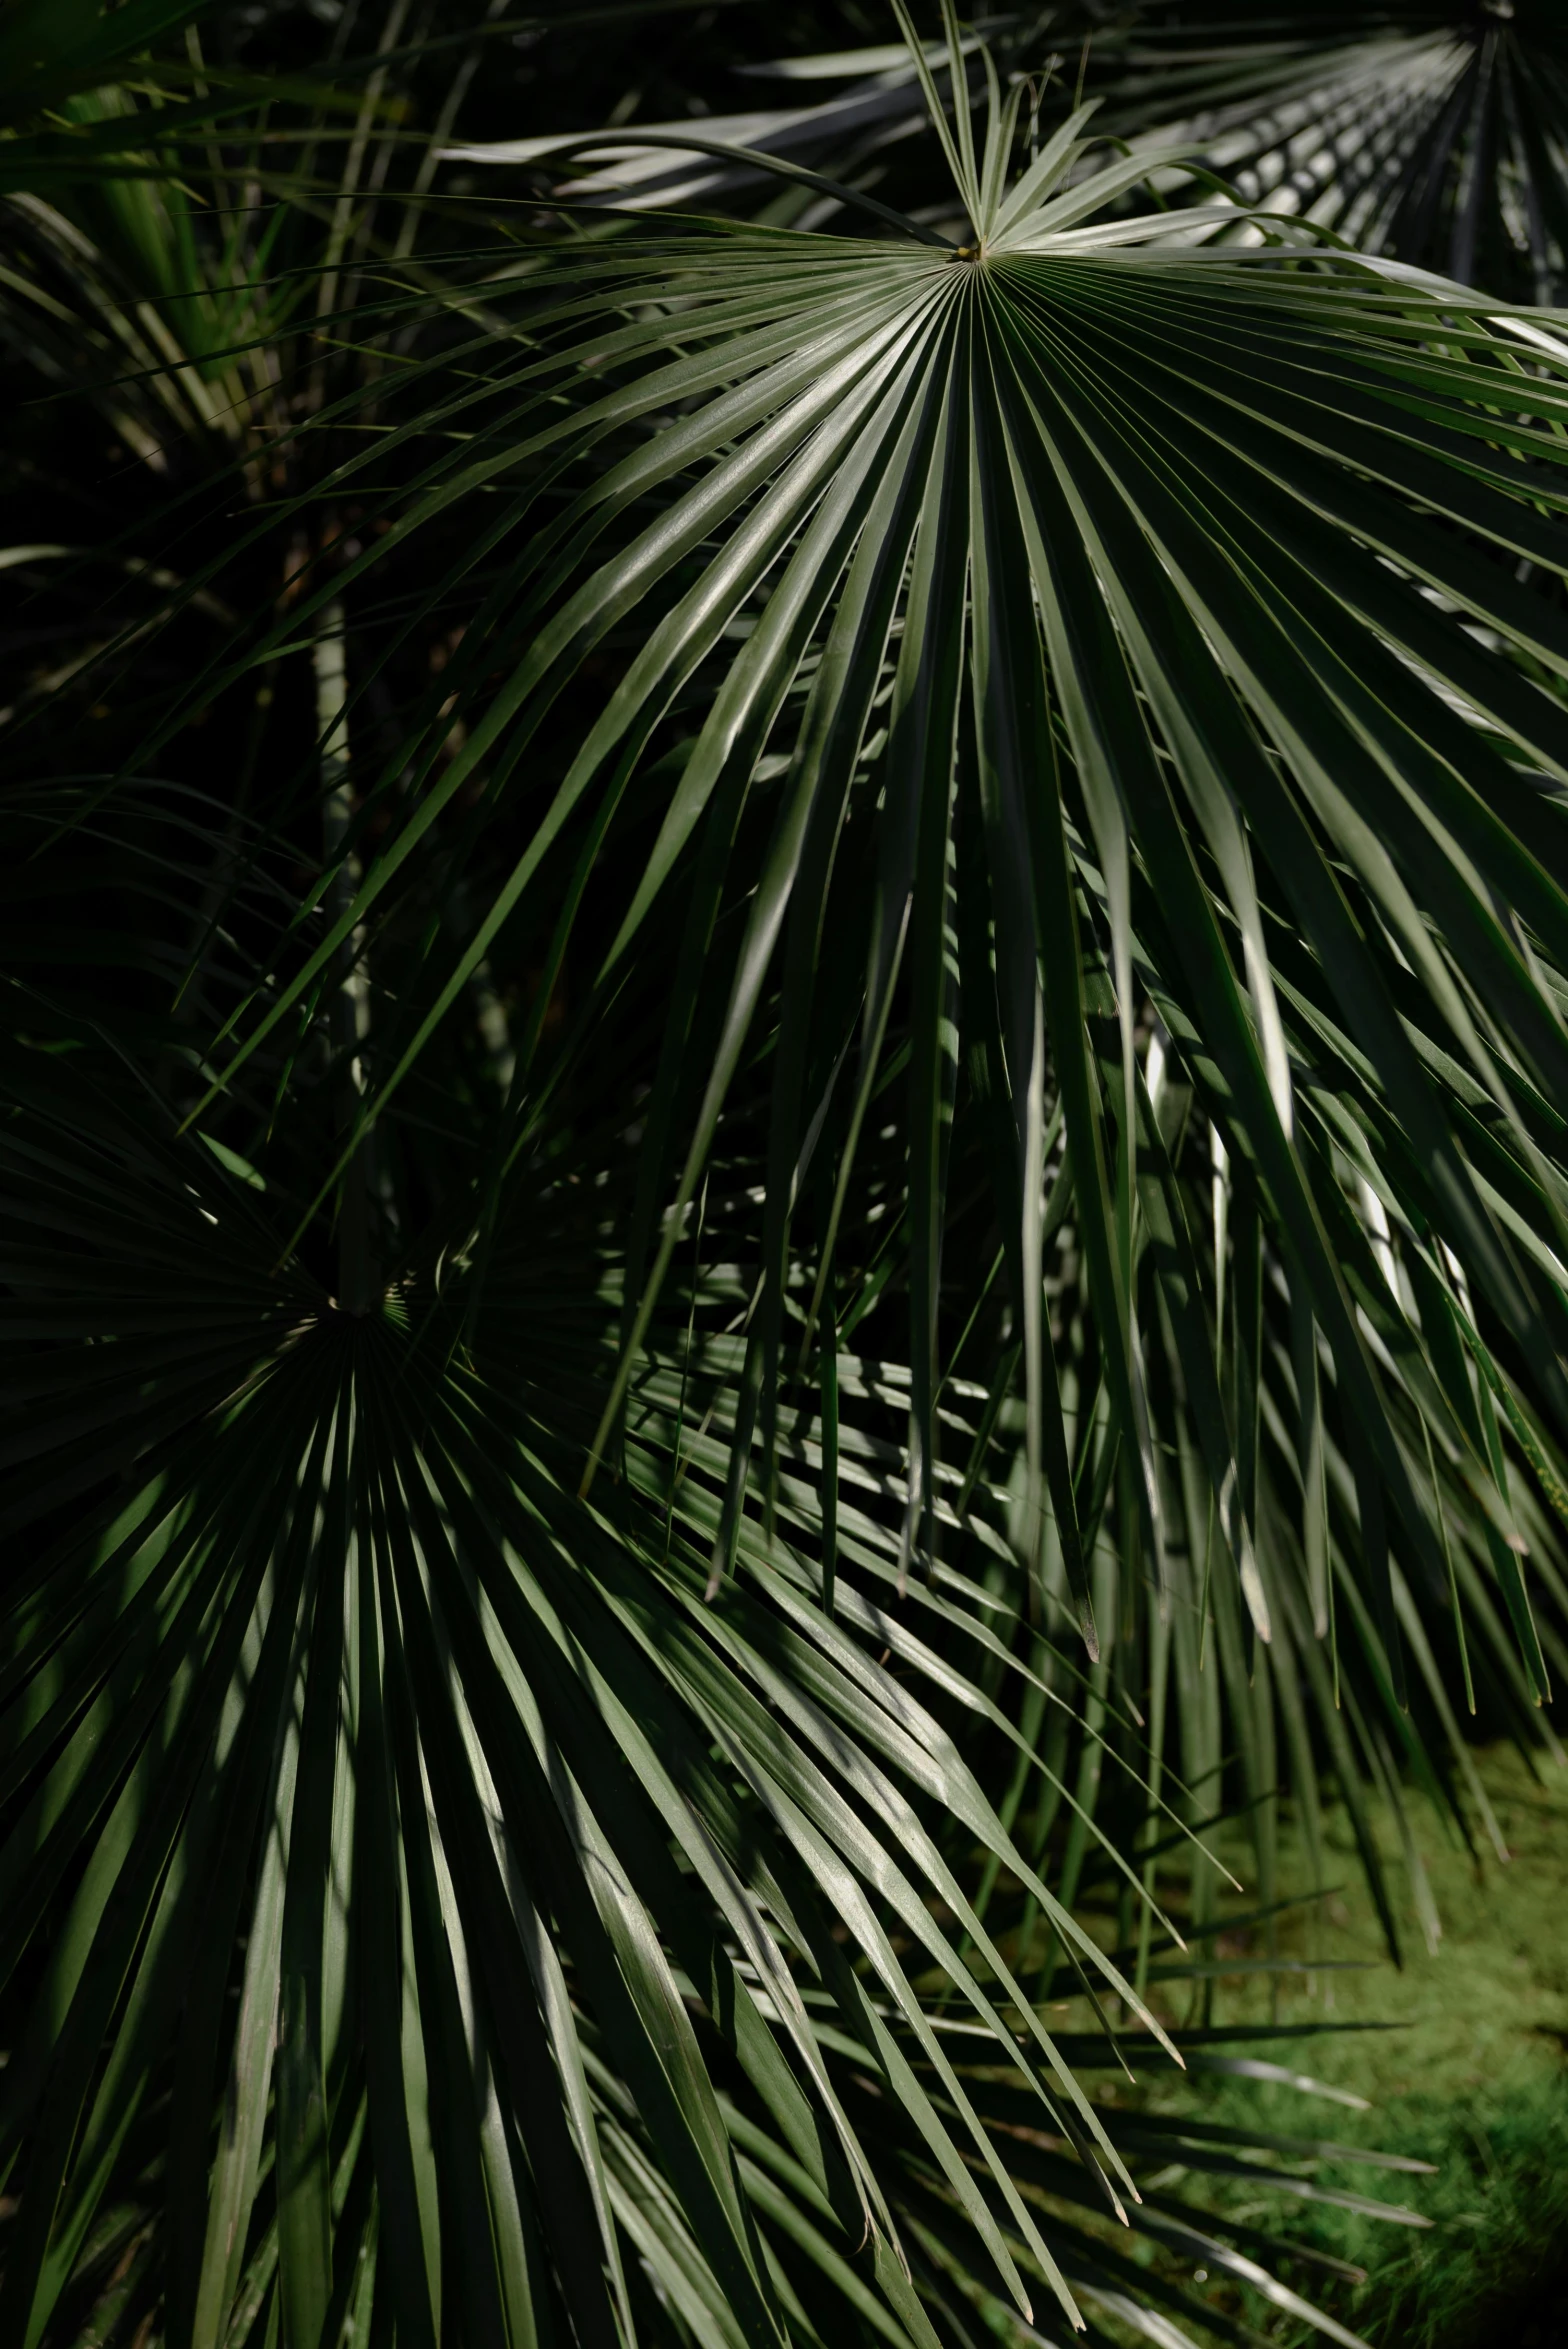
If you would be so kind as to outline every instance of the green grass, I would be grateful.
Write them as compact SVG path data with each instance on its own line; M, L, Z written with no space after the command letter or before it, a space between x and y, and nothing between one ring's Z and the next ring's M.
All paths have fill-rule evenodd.
M1203 2106L1214 2118L1412 2155L1434 2165L1431 2177L1325 2163L1313 2173L1317 2184L1403 2205L1432 2223L1417 2230L1272 2192L1225 2191L1226 2208L1366 2272L1357 2286L1304 2265L1294 2281L1380 2349L1525 2349L1533 2326L1542 2345L1567 2338L1549 2312L1548 2276L1568 2263L1568 1774L1550 1766L1538 1781L1510 1748L1482 1756L1483 1775L1510 1858L1472 1860L1429 1813L1415 1831L1443 1932L1434 1949L1412 1925L1402 1971L1389 1965L1344 1819L1330 1817L1329 1847L1343 1861L1341 1886L1315 1920L1293 1915L1278 1931L1281 1955L1366 1963L1366 1970L1283 1978L1277 2018L1286 2023L1394 2024L1399 2028L1296 2042L1291 2065L1366 2101L1364 2110L1238 2080L1199 2086ZM1236 1975L1216 1985L1215 2021L1267 2020L1272 1994L1267 1977ZM1263 2318L1255 2301L1244 2314L1269 2339L1292 2343L1306 2337L1294 2322ZM1222 1942L1225 1954L1262 1955L1261 1935ZM1303 1881L1298 1855L1286 1843L1285 1885ZM1187 2087L1158 2099L1191 2110ZM1380 1821L1391 1858L1399 1848L1389 1823ZM1260 2044L1256 2053L1279 2059L1280 2047Z

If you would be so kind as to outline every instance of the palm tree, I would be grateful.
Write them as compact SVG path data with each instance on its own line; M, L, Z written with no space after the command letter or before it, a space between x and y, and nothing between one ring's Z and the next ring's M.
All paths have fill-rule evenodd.
M41 2340L943 2341L1235 2321L1183 2280L1194 2261L1347 2341L1271 2272L1283 2249L1152 2184L1173 2137L1092 2087L1100 2066L1211 2052L1150 1991L1216 1923L1212 1814L1244 1806L1267 1923L1282 1783L1315 1840L1320 1770L1344 1792L1394 1946L1401 1927L1366 1803L1414 1773L1470 1833L1463 1702L1535 1740L1564 1638L1563 846L1566 342L1542 313L1349 250L1306 219L1140 144L1129 156L945 21L939 57L895 7L942 180L648 131L735 174L748 215L649 221L569 194L606 132L488 155L516 206L486 212L478 140L439 171L471 73L423 145L403 132L390 76L483 58L387 15L346 108L185 49L194 117L101 190L54 146L30 164L26 353L69 385L74 325L50 269L93 236L92 332L133 314L135 364L76 355L94 415L171 402L165 479L107 546L133 602L86 627L87 573L30 549L31 612L70 597L84 661L21 707L7 808L20 889L66 909L20 933L4 1133L14 1424L6 1513L19 1547L4 1646L6 2337ZM189 233L185 276L138 288L127 187L174 219L203 167L241 225ZM1246 2177L1268 2162L1184 2117L1180 2142ZM1080 1986L1099 2028L1053 2038L1048 2005ZM1111 1949L1082 1922L1092 1887L1113 1888ZM758 174L814 215L755 217Z
M1265 20L1246 7L1152 8L1131 12L1101 49L1109 103L1119 127L1165 138L1178 122L1196 132L1208 160L1248 197L1300 211L1356 244L1523 301L1549 305L1561 299L1568 231L1564 194L1568 144L1568 30L1550 0L1395 0L1348 8L1320 4L1273 10Z

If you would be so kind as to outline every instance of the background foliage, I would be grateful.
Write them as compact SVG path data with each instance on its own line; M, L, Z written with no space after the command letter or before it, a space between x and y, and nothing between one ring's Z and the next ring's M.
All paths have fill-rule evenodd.
M13 1544L0 1713L5 2332L21 2342L921 2342L1248 2339L1266 2318L1349 2342L1306 2234L1235 2200L1287 2167L1302 2198L1405 2191L1415 2155L1124 2087L1209 2070L1243 2088L1298 2077L1295 2021L1215 2022L1210 1990L1239 1913L1267 1982L1296 1965L1279 1839L1327 1883L1326 1795L1340 1803L1388 1950L1437 1932L1411 1790L1466 1843L1502 1842L1471 1754L1478 1728L1560 1760L1546 1707L1564 1660L1566 729L1563 33L1546 6L1290 10L1060 9L963 24L843 8L55 7L14 0L0 25L7 504L6 1528Z

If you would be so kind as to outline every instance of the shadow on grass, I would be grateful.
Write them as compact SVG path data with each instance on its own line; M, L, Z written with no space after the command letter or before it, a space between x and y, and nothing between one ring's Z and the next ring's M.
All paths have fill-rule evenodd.
M1162 2110L1198 2104L1214 2120L1393 2151L1432 2165L1432 2175L1401 2175L1386 2196L1424 2224L1391 2225L1339 2200L1303 2201L1262 2185L1212 2184L1213 2203L1237 2219L1293 2238L1306 2256L1289 2280L1376 2349L1568 2349L1568 1785L1568 1772L1531 1772L1514 1754L1495 1748L1480 1757L1512 1857L1507 1865L1454 1849L1432 1821L1416 1823L1444 1935L1434 1951L1412 1934L1399 1973L1389 1965L1343 1819L1331 1815L1326 1841L1341 1865L1341 1893L1325 1900L1315 1928L1305 1908L1279 1923L1280 1955L1365 1968L1271 1981L1260 1971L1215 1983L1215 2019L1233 2027L1273 2020L1326 2033L1300 2042L1300 2068L1323 2083L1338 2109L1246 2080L1162 2085L1153 2099ZM1281 2349L1322 2341L1285 2312L1225 2301L1226 2312ZM1309 2183L1335 2197L1368 2194L1366 2173L1331 2158L1304 2166ZM1302 1885L1306 1869L1287 1820L1280 1868L1282 1890ZM1242 1956L1263 1954L1256 1932L1237 1943ZM1254 2053L1278 2058L1279 2048L1260 2038Z
M1455 2333L1442 2335L1441 2349L1522 2349L1568 2349L1568 2254L1561 2255L1551 2269L1486 2302ZM1389 2335L1390 2349L1395 2336Z
M1403 2150L1434 2163L1436 2175L1416 2182L1406 2200L1432 2223L1394 2246L1345 2213L1346 2224L1303 2229L1332 2251L1370 2269L1368 2285L1350 2296L1344 2315L1378 2349L1568 2349L1568 2087L1562 2081L1520 2078L1466 2103L1412 2097L1384 2120L1388 2135Z

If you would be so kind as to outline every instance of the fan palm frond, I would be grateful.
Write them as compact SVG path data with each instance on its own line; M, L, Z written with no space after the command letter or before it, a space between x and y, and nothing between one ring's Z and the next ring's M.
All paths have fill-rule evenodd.
M928 1650L897 1678L876 1662L861 1619L824 1613L806 1559L749 1533L739 1583L703 1597L736 1388L721 1345L661 1344L640 1376L616 1493L586 1510L571 1490L616 1345L615 1195L551 1178L548 1149L526 1174L475 1314L463 1264L403 1276L370 1313L348 1315L286 1259L266 1179L225 1147L162 1138L119 1083L84 1083L34 1043L13 1063L5 1146L12 1365L7 1534L44 1536L9 1611L5 1664L7 1998L22 2008L0 2119L21 2202L7 2229L2 2306L16 2339L95 2337L132 2252L171 2340L322 2339L390 2307L401 2338L544 2338L566 2311L575 2339L929 2341L974 2228L997 2269L977 2306L1119 2301L1140 2279L1093 2213L1200 2260L1211 2238L1178 2201L1139 2206L1135 2174L1156 2141L1084 2093L944 1853L949 1828L980 1842L1149 2049L1181 2057L1128 1980L1056 1900L1000 1823L940 1715L982 1697ZM897 1533L846 1510L846 1550L897 1557ZM1311 2312L1252 2260L1206 2254L1300 2314ZM874 1393L881 1373L846 1356L845 1395ZM700 1391L712 1436L691 1435L681 1406ZM984 2338L955 2312L939 2337Z
M1568 235L1568 36L1552 0L1382 0L1349 9L1327 3L1269 11L1209 5L1150 11L1103 45L1105 86L1114 125L1163 140L1177 124L1188 129L1243 197L1320 221L1363 250L1379 251L1511 298L1548 304L1562 299Z
M602 965L608 981L672 873L693 874L686 947L649 1121L633 1260L653 1263L632 1315L623 1383L777 955L816 958L825 898L871 949L852 1009L785 988L769 1190L774 1216L749 1377L766 1387L777 1346L788 1194L803 1167L806 1068L824 1018L829 1067L850 1051L841 1195L899 984L908 987L915 1449L930 1461L935 1282L955 1044L995 1031L992 1075L1015 1138L996 1195L1030 1203L1007 1219L1042 1504L1047 1482L1079 1603L1087 1606L1041 1316L1026 1304L1038 1255L1049 1097L1061 1102L1074 1229L1088 1274L1114 1427L1140 1457L1146 1531L1158 1525L1130 1257L1138 1185L1157 1180L1136 1036L1150 1005L1270 1235L1297 1307L1321 1332L1346 1413L1370 1584L1398 1675L1383 1520L1425 1573L1442 1553L1382 1400L1380 1356L1347 1285L1346 1181L1362 1237L1392 1214L1454 1326L1478 1333L1456 1265L1562 1425L1555 1256L1532 1236L1557 1218L1550 1101L1562 1046L1550 972L1562 958L1557 832L1559 620L1512 576L1518 560L1555 565L1561 345L1548 332L1318 251L1205 252L1189 214L1093 219L1140 166L1121 164L1066 188L1076 124L1005 194L1006 117L997 111L983 156L960 115L951 159L976 242L955 252L751 232L607 250L548 274L566 330L533 392L460 461L470 483L550 452L553 472L622 421L680 400L683 419L587 488L550 526L556 564L539 603L533 540L463 648L467 673L490 672L527 614L532 643L338 920L237 1047L236 1072L378 902L470 773L499 795L564 680L613 627L647 610L647 633L489 915L398 1058L408 1067L581 804L608 824L673 697L700 675L709 707ZM1260 1635L1267 1631L1234 1427L1227 1423L1185 1217L1172 1227L1184 1372L1228 1546ZM705 1083L677 1140L690 1023L715 981L711 936L758 765L776 745L789 761ZM621 377L581 414L529 429L530 406L594 355ZM637 307L608 350L574 325L585 303ZM403 531L450 503L458 461L438 459ZM986 960L960 989L943 940L978 923ZM529 488L504 492L493 542L529 511ZM1420 1356L1447 1342L1409 1311L1400 1323ZM952 866L965 808L984 853ZM930 1467L915 1512L930 1527Z

